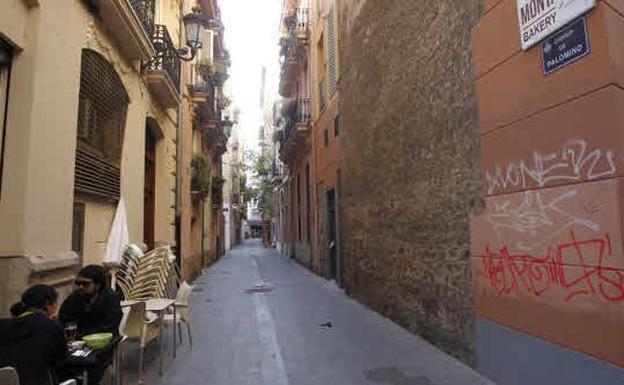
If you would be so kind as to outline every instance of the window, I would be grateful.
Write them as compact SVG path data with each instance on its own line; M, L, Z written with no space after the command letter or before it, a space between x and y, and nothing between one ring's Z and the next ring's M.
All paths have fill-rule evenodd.
M325 108L326 104L325 95L325 80L323 77L319 83L319 111L322 112Z
M306 191L306 225L307 239L308 243L311 243L311 217L310 213L311 207L311 195L310 167L308 163L305 170L306 176L306 187L305 185Z
M301 210L301 175L299 172L297 175L297 208L298 230L298 240L301 241L302 239L302 231Z
M334 136L337 137L339 136L340 130L340 124L339 115L337 115L334 119Z
M78 117L75 183L75 191L81 193L108 199L118 200L120 187L120 168L124 130L126 119L126 112L129 101L127 94L120 79L112 65L104 58L94 51L85 49L82 54Z
M3 167L5 140L7 120L7 112L9 92L10 75L12 59L12 51L9 45L5 43L0 39L0 189L1 187L1 179Z
M327 128L325 128L324 131L324 143L325 147L327 147L329 143L329 132Z
M76 252L80 259L81 265L83 260L84 254L84 238L85 216L85 205L82 203L74 202L73 209L72 236L72 251Z

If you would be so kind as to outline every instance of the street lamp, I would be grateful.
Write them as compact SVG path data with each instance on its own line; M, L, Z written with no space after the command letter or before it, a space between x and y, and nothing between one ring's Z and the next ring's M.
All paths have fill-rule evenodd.
M221 125L222 131L225 136L229 137L231 133L231 129L232 129L234 123L230 120L229 116L227 116L226 115L225 120L221 121Z
M198 49L202 47L202 42L206 27L208 23L203 16L199 8L194 8L192 12L182 17L186 34L186 41L187 47L175 49L167 39L163 36L154 35L154 47L156 51L155 55L148 61L144 63L143 68L148 68L154 63L164 59L174 57L184 61L190 61L194 59Z
M186 15L182 18L185 28L187 45L190 49L190 56L183 57L179 53L187 54L188 50L186 47L179 50L184 52L179 52L178 56L185 61L189 61L194 58L198 49L202 47L202 42L205 30L208 24L202 15L200 9L194 8L192 12Z

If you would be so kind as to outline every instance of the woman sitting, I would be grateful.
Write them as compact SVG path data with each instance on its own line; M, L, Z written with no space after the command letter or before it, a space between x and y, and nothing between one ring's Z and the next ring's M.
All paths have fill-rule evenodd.
M13 367L17 370L21 385L50 385L58 383L55 371L62 365L67 356L67 347L63 329L53 320L56 316L58 294L53 287L46 285L35 285L24 292L20 302L13 305L10 310L14 318L0 320L0 367L9 366Z

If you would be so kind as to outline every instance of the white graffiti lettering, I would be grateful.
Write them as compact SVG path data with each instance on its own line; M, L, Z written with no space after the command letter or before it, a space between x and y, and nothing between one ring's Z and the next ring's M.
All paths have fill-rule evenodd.
M540 191L525 191L522 202L518 205L514 205L510 200L502 203L495 203L492 212L487 215L488 222L492 225L500 241L507 243L505 237L507 232L511 232L511 239L518 239L519 234L521 240L515 242L515 247L522 251L532 251L538 247L543 246L561 233L565 233L574 226L580 226L596 231L600 231L600 226L595 222L568 212L561 207L564 202L577 197L577 190L569 190L548 202Z
M600 149L588 150L588 146L585 140L573 139L566 142L558 151L544 154L534 151L532 163L522 160L509 163L506 167L496 166L494 171L485 171L488 195L512 189L527 188L533 186L542 187L563 182L570 182L584 180L594 180L615 175L616 171L615 153L610 150L604 151Z

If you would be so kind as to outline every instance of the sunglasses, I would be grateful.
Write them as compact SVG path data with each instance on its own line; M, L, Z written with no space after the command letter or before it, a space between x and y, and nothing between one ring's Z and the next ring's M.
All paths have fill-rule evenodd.
M89 285L93 284L93 281L76 280L74 283L76 286L85 287L89 286Z

